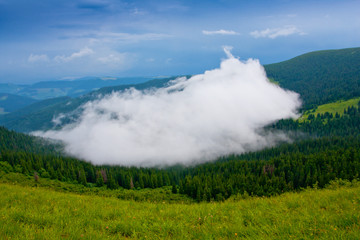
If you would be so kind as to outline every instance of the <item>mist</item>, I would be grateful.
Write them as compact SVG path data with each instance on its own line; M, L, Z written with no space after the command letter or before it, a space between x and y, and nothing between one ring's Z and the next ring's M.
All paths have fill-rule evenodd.
M298 94L281 88L267 79L265 71L258 60L250 59L242 61L232 56L228 49L224 49L228 57L221 61L220 67L189 78L179 78L169 83L167 87L142 91L131 89L121 92L114 92L97 100L84 104L82 114L76 123L66 125L60 130L53 130L36 134L45 137L63 141L68 154L81 158L96 164L107 164L129 166L159 166L179 164L190 165L214 160L221 156L252 151L275 145L279 141L287 138L284 134L263 131L263 127L284 118L298 118L297 110L301 104Z

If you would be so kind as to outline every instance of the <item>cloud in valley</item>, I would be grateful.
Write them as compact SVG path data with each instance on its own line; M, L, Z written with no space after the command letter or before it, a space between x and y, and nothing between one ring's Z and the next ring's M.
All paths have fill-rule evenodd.
M89 102L82 106L83 113L76 123L66 126L61 130L54 130L36 134L55 139L62 140L66 145L66 151L70 154L88 160L95 164L114 164L130 166L146 166L169 165L178 163L189 164L198 163L213 160L220 156L254 150L273 145L285 136L280 134L268 133L262 130L264 126L283 118L297 118L297 110L300 105L299 97L296 93L282 89L277 85L270 83L263 68L258 60L241 61L230 54L229 48L225 48L228 58L222 61L220 67L189 78L179 78L173 81L165 88L140 91L132 89L122 92L115 92L95 101Z

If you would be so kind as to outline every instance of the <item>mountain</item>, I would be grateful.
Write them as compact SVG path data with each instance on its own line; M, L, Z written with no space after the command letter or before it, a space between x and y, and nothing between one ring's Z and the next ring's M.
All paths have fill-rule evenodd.
M37 100L30 98L16 95L7 93L0 93L0 114L2 114L15 111L19 109L29 105L36 102Z
M72 98L68 97L58 97L60 98L45 99L47 100L40 101L18 110L8 114L0 115L0 124L6 126L11 129L22 132L29 132L34 130L47 129L51 128L53 126L52 121L53 117L57 114L67 111L71 106L67 105Z
M15 94L26 86L27 85L18 85L10 83L0 83L0 92L5 93Z
M7 128L22 132L29 132L37 130L44 130L56 127L53 121L55 117L62 113L71 113L69 117L62 119L63 124L73 121L80 112L75 110L83 104L89 101L97 99L100 96L116 91L122 91L129 88L134 88L140 90L151 88L158 88L163 87L170 81L175 79L177 77L170 77L172 78L155 79L145 82L146 83L122 85L110 87L105 87L100 89L75 98L67 97L61 97L40 101L14 112L4 115L0 115L0 125L6 126Z
M360 48L350 48L346 49L319 51L307 53L283 62L273 64L265 65L265 69L269 78L279 83L281 87L294 91L300 94L304 102L303 108L308 109L321 104L332 102L343 99L344 100L360 96Z
M48 81L39 82L29 85L4 84L0 84L0 92L9 93L32 98L40 100L64 96L69 96L76 97L98 89L104 87L131 84L136 84L144 82L150 80L151 78L144 77L118 78L104 77L100 78L96 77L87 77L83 78L74 80Z
M345 100L360 96L360 48L350 48L348 49L332 50L311 52L291 59L283 62L266 65L264 67L270 79L278 83L282 87L296 92L300 94L303 101L303 107L305 111L319 105L340 100ZM132 87L141 90L149 88L161 88L176 77L171 78L155 79L143 83L135 84L126 84L115 86L104 87L78 97L66 98L59 98L53 103L49 105L47 101L37 103L24 108L9 114L0 116L0 124L17 131L28 132L36 130L45 130L55 126L52 120L61 113L73 113L71 117L63 120L70 122L74 120L79 112L74 111L80 106L86 102L97 98L102 95L108 94L114 91L120 91ZM43 82L43 87L50 87Z

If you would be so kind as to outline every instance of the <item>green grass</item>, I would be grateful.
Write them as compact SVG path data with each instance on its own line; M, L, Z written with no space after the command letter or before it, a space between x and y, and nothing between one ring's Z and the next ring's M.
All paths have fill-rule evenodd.
M286 193L280 196L265 198L230 199L224 203L176 204L140 202L121 200L111 197L92 196L58 192L49 189L15 185L8 183L0 183L0 239L233 239L237 238L250 239L360 239L360 185L339 181L330 188L321 190L307 189L300 193Z
M304 112L304 113L300 119L301 120L306 120L309 116L311 114L317 116L317 114L323 114L326 112L332 113L334 116L336 113L340 113L338 114L343 115L345 109L352 106L358 106L358 102L360 101L360 98L352 98L354 99L346 100L347 101L341 100L336 102L320 105L315 109L309 110Z
M272 83L276 84L276 85L280 86L280 83L273 78L268 78L268 80Z
M63 182L46 178L40 178L36 183L33 176L27 176L23 174L11 172L7 173L0 171L0 183L5 183L14 184L27 187L33 187L49 189L50 190L60 192L74 193L84 195L107 197L113 197L118 199L135 201L139 202L144 201L148 202L183 203L192 203L195 201L186 195L178 194L172 194L172 186L165 186L160 188L152 189L147 188L135 190L137 189L130 190L122 188L114 190L107 189L106 187L95 187L94 185L90 184L86 187L80 184L76 183Z

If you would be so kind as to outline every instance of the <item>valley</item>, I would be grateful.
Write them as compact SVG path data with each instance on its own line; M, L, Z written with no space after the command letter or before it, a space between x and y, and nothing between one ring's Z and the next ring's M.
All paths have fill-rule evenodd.
M35 130L61 129L62 125L53 124L55 117L64 114L63 124L76 122L76 118L81 115L81 106L113 92L126 92L130 87L143 91L165 87L176 78L155 79L141 84L106 87L78 97L61 97L42 100L0 116L0 150L0 201L2 208L0 219L0 237L5 238L43 239L84 238L176 239L193 238L199 239L240 238L250 239L309 238L338 238L359 239L359 213L360 193L358 184L360 173L360 117L358 81L350 72L348 78L337 78L343 64L337 64L338 68L325 61L317 67L323 75L318 79L319 87L315 95L311 76L294 81L284 75L282 64L291 70L292 62L296 60L296 69L301 69L298 58L304 64L313 61L320 63L325 53L327 59L346 59L349 49L341 50L307 54L280 64L264 66L270 77L281 86L301 93L303 116L298 119L282 119L267 125L262 131L274 133L280 132L289 138L257 151L250 151L240 154L228 154L208 162L191 165L179 164L166 166L144 167L115 166L108 164L95 164L64 153L65 146L59 141L50 141L26 134ZM330 85L321 79L336 79ZM358 49L352 49L353 58ZM354 90L350 95L348 87Z

